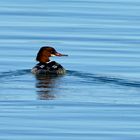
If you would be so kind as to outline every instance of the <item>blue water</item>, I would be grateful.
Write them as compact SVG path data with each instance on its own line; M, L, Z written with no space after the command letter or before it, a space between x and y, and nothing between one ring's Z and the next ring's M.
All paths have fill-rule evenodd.
M69 1L63 0L42 0L38 1L28 0L21 1L17 0L1 0L0 3L0 92L0 140L23 140L27 139L34 140L94 140L140 140L140 82L140 46L140 1L138 0L97 0L73 0ZM59 52L70 55L67 57L63 57L59 58L55 57L50 59L57 61L67 69L67 75L55 77L53 76L41 77L37 77L31 74L30 70L36 63L35 58L39 48L46 45L53 46Z

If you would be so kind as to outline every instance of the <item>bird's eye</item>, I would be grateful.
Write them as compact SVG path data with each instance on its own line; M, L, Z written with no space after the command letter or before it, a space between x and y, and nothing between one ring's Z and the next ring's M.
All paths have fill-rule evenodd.
M54 51L51 51L51 54L54 54Z

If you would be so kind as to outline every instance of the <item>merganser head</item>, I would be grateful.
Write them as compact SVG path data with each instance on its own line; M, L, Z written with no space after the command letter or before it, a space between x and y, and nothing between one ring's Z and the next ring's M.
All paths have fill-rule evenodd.
M68 56L57 52L53 47L45 46L43 47L41 47L37 55L36 59L37 61L45 63L50 61L49 58L49 57L54 56Z

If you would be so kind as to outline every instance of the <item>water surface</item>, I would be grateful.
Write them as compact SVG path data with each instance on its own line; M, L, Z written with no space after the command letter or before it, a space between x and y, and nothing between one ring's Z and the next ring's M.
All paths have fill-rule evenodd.
M140 54L140 26L140 2L137 0L117 0L113 1L109 0L73 0L69 1L63 0L44 0L36 1L30 0L18 1L2 0L0 3L0 58L0 110L0 140L20 140L24 139L43 140L47 139L52 140L60 139L75 140L125 140L139 140L140 136L140 110L140 79ZM57 58L51 58L62 64L67 70L67 74L63 76L53 77L55 76L37 77L31 74L30 69L36 64L35 60L36 54L40 47L45 45L54 46L58 51L69 55L69 57Z

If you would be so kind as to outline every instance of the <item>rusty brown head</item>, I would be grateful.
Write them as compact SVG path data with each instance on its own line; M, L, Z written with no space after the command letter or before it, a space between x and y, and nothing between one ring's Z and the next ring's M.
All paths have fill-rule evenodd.
M45 63L50 61L49 57L54 56L68 56L57 52L53 47L47 46L43 46L45 47L41 47L37 55L36 60L37 61Z

